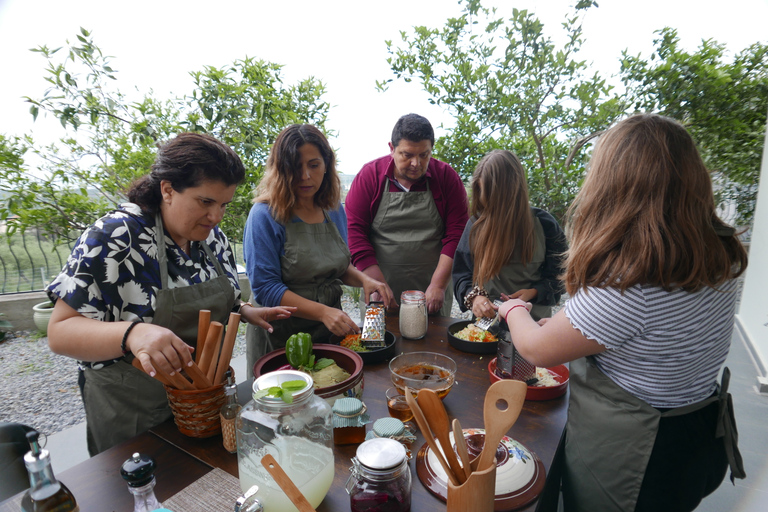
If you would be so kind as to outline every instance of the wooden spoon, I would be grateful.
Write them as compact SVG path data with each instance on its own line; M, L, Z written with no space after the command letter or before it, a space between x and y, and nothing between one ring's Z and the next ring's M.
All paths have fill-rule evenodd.
M433 433L437 438L442 448L443 452L452 471L461 484L466 481L464 470L459 462L450 440L450 431L451 427L449 419L443 403L436 393L432 389L423 388L418 393L418 403L424 414L428 422Z
M484 404L485 441L477 465L477 471L482 471L489 468L494 461L499 442L514 424L518 417L522 408L527 390L527 385L523 381L508 379L502 379L491 385L486 393Z
M458 419L454 418L452 425L454 437L454 441L462 463L465 478L469 478L472 472L470 460L468 452L467 443L460 423Z
M300 512L316 512L316 511L271 454L267 454L261 459L261 463Z
M439 447L436 442L429 425L421 409L409 388L406 385L404 393L407 402L414 416L414 419L431 450L434 452L435 456L452 483L456 486L460 485L457 478L443 456Z

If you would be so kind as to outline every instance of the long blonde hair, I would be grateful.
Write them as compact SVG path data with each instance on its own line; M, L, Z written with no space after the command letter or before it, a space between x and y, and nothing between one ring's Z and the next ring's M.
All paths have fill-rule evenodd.
M317 147L324 161L326 172L323 177L323 181L314 197L314 203L326 211L339 207L341 186L336 167L335 154L324 134L315 126L306 124L304 125L290 125L281 131L271 149L267 160L265 173L256 191L254 201L268 204L276 220L284 224L289 221L296 203L295 184L299 179L301 156L299 150L304 144L312 144Z
M527 264L533 256L535 242L534 237L533 216L530 208L525 173L519 160L514 153L504 150L494 150L486 155L478 164L471 179L472 198L470 215L476 218L470 232L469 244L474 263L473 280L475 284L481 286L498 275L502 267L509 261L512 256L518 254L523 263Z
M705 287L715 287L743 272L747 264L746 252L733 231L716 214L711 179L692 139L683 126L672 119L653 114L641 114L623 120L600 137L594 150L583 186L569 210L568 232L570 240L564 279L568 293L573 294L580 288L593 287L626 289L637 284L644 284L695 291Z

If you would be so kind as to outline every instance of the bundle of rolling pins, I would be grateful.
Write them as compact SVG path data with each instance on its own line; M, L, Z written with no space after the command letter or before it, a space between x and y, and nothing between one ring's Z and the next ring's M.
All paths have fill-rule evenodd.
M156 373L155 378L168 386L184 390L198 390L205 389L224 383L225 372L229 368L236 338L241 314L235 313L230 313L227 332L223 335L224 327L220 322L210 321L211 312L207 310L200 310L197 344L195 352L195 358L191 366L185 367L184 371L189 378L178 372L172 376L155 366ZM132 365L143 371L140 361L135 357Z

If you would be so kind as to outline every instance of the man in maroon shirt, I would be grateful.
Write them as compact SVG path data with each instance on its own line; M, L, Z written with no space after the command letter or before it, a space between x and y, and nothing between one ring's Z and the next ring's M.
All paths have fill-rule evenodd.
M389 145L390 155L376 159L364 165L353 181L345 202L348 224L348 241L353 263L359 270L389 285L398 300L403 290L420 290L426 293L428 312L442 316L450 316L452 301L451 272L454 254L468 218L468 202L464 185L456 171L447 164L431 157L434 141L434 132L428 120L416 114L409 114L400 118L395 125Z

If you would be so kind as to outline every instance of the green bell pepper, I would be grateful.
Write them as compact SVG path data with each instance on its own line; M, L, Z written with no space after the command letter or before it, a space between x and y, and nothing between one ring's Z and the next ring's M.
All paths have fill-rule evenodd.
M310 359L312 355L312 340L310 334L306 333L298 333L291 336L286 343L286 357L290 365L294 368L298 369L303 366L307 366L311 364Z

